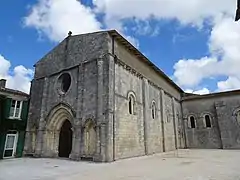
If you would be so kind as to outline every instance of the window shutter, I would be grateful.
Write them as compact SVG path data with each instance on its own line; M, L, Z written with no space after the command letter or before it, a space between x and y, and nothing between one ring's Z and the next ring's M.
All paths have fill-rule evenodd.
M27 120L28 110L28 101L23 101L22 105L21 118L21 119L26 121Z
M11 101L13 101L9 98L6 98L4 101L4 105L3 103L4 109L3 107L4 111L2 112L4 112L4 116L5 118L9 118L10 109L11 105Z

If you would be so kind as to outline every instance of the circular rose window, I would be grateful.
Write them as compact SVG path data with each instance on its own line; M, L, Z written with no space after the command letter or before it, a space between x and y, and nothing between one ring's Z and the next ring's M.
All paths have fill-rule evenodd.
M70 74L66 73L64 73L59 77L58 81L59 87L60 92L63 94L64 94L69 90L71 83L71 78Z

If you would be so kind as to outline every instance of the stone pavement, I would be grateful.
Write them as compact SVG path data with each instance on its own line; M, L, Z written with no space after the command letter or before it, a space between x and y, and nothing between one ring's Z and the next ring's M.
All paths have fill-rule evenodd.
M25 158L4 160L0 161L0 180L81 180L158 180L240 180L240 150L178 150L178 151L147 156L117 161L113 163L106 163L76 162L58 159L35 159Z

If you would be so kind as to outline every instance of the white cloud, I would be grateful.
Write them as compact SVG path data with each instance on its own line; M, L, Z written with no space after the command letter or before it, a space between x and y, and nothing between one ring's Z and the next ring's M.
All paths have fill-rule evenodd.
M155 34L159 33L159 27L152 27L149 22L152 20L160 20L164 19L171 20L177 20L183 25L191 25L199 27L203 27L206 21L212 26L212 30L209 40L209 44L210 56L197 59L183 59L178 61L174 67L174 78L180 86L186 89L195 89L203 80L220 76L225 76L229 79L240 79L239 67L240 55L240 24L235 23L233 18L235 11L236 2L223 0L181 0L183 1L175 0L93 0L94 8L87 7L77 0L38 0L38 3L32 6L29 14L24 20L25 26L37 29L40 34L45 34L51 41L59 41L63 39L69 30L76 34L95 31L102 29L103 24L109 29L115 28L123 34L128 31L126 20L132 20L136 23L132 29L138 34ZM138 48L140 42L134 37L126 35L125 37ZM232 85L222 85L229 84L229 80L225 82L219 82L219 89L224 90L229 86L237 88ZM99 22L96 17L100 12L103 16L104 22Z
M136 26L132 28L139 34L148 34L152 31L153 27L149 26L150 19L159 20L165 19L170 20L176 19L183 25L192 25L201 28L205 26L204 22L208 22L208 25L213 26L209 40L209 48L210 56L197 59L182 59L177 62L174 67L174 79L184 88L196 89L203 80L211 78L216 78L219 76L224 76L228 77L227 82L218 82L218 90L226 90L230 88L240 88L240 87L237 83L236 79L240 78L240 73L239 69L240 61L240 24L234 23L234 17L236 5L236 1L216 0L181 0L183 1L175 0L96 0L92 0L98 12L102 12L105 16L105 24L108 26L115 24L120 28L124 29L126 20L132 20L136 22ZM208 92L208 89L203 89L203 92Z
M231 14L235 11L235 1L217 0L190 0L192 1L186 0L133 0L92 0L98 10L97 11L105 14L105 23L109 26L111 26L112 22L120 22L124 25L124 20L134 18L142 20L148 20L152 18L157 19L176 19L183 24L191 24L201 26L204 21L208 18L212 18L217 16L222 13Z
M38 3L31 7L30 12L28 16L24 18L24 24L29 27L33 27L37 29L40 34L43 34L50 38L50 40L56 41L60 41L67 36L68 31L72 31L75 35L76 34L91 32L99 30L101 27L101 23L97 21L96 17L91 8L84 6L80 1L74 0L39 0Z
M101 30L103 25L96 18L96 9L92 9L82 4L81 1L73 0L39 0L37 4L35 4L30 8L30 12L24 19L24 26L29 27L35 28L38 32L40 36L44 35L48 37L52 41L60 41L64 39L67 35L68 31L72 31L74 35L75 34L87 33L96 31ZM132 36L126 35L123 28L122 28L121 24L113 19L112 26L107 27L111 29L115 28L120 31L134 46L139 47L139 43L137 39Z
M217 70L216 68L215 70L216 65L218 62L216 58L211 58L205 57L198 60L191 59L185 60L180 60L174 65L175 73L174 71L174 76L177 82L180 86L194 87L198 85L203 79L211 76L215 74Z
M13 69L13 71L10 70L11 65L10 61L6 60L1 54L0 56L0 65L1 63L0 70L0 79L6 79L7 81L6 86L9 88L19 90L24 92L29 93L30 87L30 82L32 78L33 74L33 70L32 69L28 69L21 65L17 66Z
M137 48L139 48L140 45L138 39L135 38L131 36L125 36L127 35L123 36L133 45Z
M0 56L0 65L1 63L0 70L0 78L2 78L8 75L8 72L11 65L9 61L5 59L1 54Z
M132 26L134 27L130 28L139 35L144 36L149 36L153 37L158 35L160 31L160 28L157 24L155 25L149 21L143 21L138 19L134 19L133 25Z
M230 77L225 81L221 81L217 83L218 89L218 91L222 91L229 90L239 89L240 87L240 79L237 77Z
M99 22L96 17L98 13L102 13L104 17L104 23L108 29L113 28L119 30L120 32L124 32L125 24L126 20L132 19L137 22L136 26L142 27L142 31L136 28L136 32L146 34L150 33L154 35L158 34L159 27L151 27L148 23L150 19L160 20L161 19L176 19L183 24L201 25L204 20L221 15L223 13L230 14L234 12L234 8L235 2L223 0L214 0L210 1L206 0L192 0L189 4L189 0L147 0L93 0L94 8L87 7L79 1L75 0L38 0L37 4L31 6L29 15L24 18L24 24L28 27L36 28L41 35L45 35L54 41L59 41L66 37L68 31L70 30L75 34L96 31L102 28L102 22Z
M187 89L185 91L186 93L190 93L202 95L205 94L209 94L210 92L210 90L206 88L201 89L197 90Z
M204 79L208 79L212 77L216 78L219 76L225 76L229 78L225 81L217 82L218 91L222 91L232 89L240 88L239 77L240 79L240 73L239 69L240 63L240 23L235 23L233 17L223 16L220 19L216 20L212 28L211 34L209 40L209 44L210 56L205 58L197 59L187 59L178 61L173 68L175 69L174 76L178 84L182 86L190 88L195 87L201 83Z

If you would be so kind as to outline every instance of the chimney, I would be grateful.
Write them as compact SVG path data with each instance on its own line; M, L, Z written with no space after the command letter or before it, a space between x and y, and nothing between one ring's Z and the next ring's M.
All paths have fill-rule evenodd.
M0 79L0 88L5 88L6 84L6 79Z

